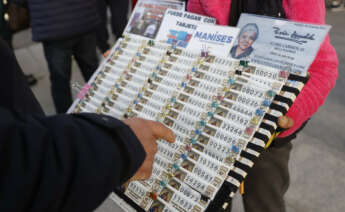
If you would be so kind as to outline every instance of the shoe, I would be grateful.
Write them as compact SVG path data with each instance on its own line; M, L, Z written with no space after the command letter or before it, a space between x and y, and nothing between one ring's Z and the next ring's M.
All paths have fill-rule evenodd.
M339 8L341 5L341 1L339 0L333 0L331 4L331 8Z
M36 83L37 85L37 79L31 74L27 74L29 75L25 75L25 77L30 87L35 85Z

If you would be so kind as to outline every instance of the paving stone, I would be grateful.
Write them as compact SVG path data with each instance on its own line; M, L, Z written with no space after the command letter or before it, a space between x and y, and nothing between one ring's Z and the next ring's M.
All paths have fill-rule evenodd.
M122 210L109 198L107 198L103 203L95 212L122 212Z
M13 38L13 47L16 49L25 48L29 46L34 44L34 42L32 40L32 36L31 29L29 29L16 33L14 37Z
M344 211L345 207L345 203L342 201L344 197L345 179L342 177L345 173L345 160L344 149L335 149L329 146L327 141L320 140L316 137L309 136L302 132L295 141L290 163L291 183L290 189L287 193L286 198L288 204L296 207L297 211L327 211L329 212Z

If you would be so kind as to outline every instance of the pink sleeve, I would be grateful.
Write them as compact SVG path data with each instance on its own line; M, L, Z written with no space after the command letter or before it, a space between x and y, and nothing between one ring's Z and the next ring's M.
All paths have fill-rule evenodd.
M189 0L188 3L187 7L187 11L216 18L217 22L217 24L222 25L228 25L228 22L230 10L231 0Z
M314 61L308 71L310 75L310 78L308 82L302 90L300 94L286 115L294 120L294 126L280 135L279 137L284 137L289 135L296 131L303 123L313 115L324 102L330 91L335 85L338 74L337 68L338 66L338 61L336 52L330 42L329 36L327 36L322 45ZM310 23L323 24L325 23L325 11L324 0L306 0L302 1L296 0L283 0L284 6L288 19ZM308 4L308 7L304 6Z
M200 1L202 0L188 0L187 9L188 12L190 12L202 15L207 15L203 9Z

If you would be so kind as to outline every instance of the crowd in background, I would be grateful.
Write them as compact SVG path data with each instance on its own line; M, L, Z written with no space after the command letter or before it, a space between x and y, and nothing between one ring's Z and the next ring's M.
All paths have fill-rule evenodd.
M70 84L72 60L73 55L80 69L84 79L87 81L98 67L98 58L96 48L98 47L99 51L104 54L110 49L108 28L108 7L111 13L110 24L112 32L116 39L120 37L126 25L129 7L134 5L135 1L130 5L128 0L97 0L79 1L75 4L71 4L67 1L54 1L38 0L34 1L22 0L0 0L0 31L0 35L12 49L12 42L13 34L19 31L32 27L33 41L42 42L45 57L50 72L51 90L54 103L57 113L65 113L72 103L72 98ZM26 79L29 85L35 85L38 81L32 74L26 75Z

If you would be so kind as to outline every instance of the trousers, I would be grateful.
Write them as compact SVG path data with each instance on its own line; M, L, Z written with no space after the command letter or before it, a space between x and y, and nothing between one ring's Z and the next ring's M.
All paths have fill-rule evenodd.
M243 198L244 207L246 212L285 212L286 210L284 196L288 189L290 181L290 177L288 168L288 164L292 147L291 141L289 141L282 146L273 146L263 153L256 164L254 165L253 169L249 171L247 179L245 181L245 186Z
M88 81L98 66L98 58L96 52L96 39L95 34L89 32L88 34L82 35L67 39L62 40L48 41L43 42L44 53L49 67L51 84L51 90L53 99L57 113L65 113L72 104L72 98L70 82L71 78L72 60L73 55L81 71L83 77L85 81Z
M109 38L109 34L107 28L107 6L109 5L111 12L111 28L114 35L117 38L121 37L127 23L127 17L129 6L129 0L98 0L98 6L99 14L101 18L101 23L98 28L96 33L97 37L97 44L98 48L102 51L102 53L106 52L110 47L108 42Z
M284 199L284 196L289 187L290 181L290 176L288 167L291 151L293 146L292 141L296 138L298 134L307 124L309 120L307 120L295 133L283 138L276 138L272 143L270 147L262 153L254 165L249 171L247 176L244 181L244 193L242 197L245 212L286 212L286 207ZM231 206L224 211L231 212Z
M284 196L289 187L290 179L288 164L292 147L291 141L285 141L284 145L272 146L262 153L248 174L244 181L244 193L242 197L245 212L286 212L285 205ZM224 211L231 212L231 205Z

